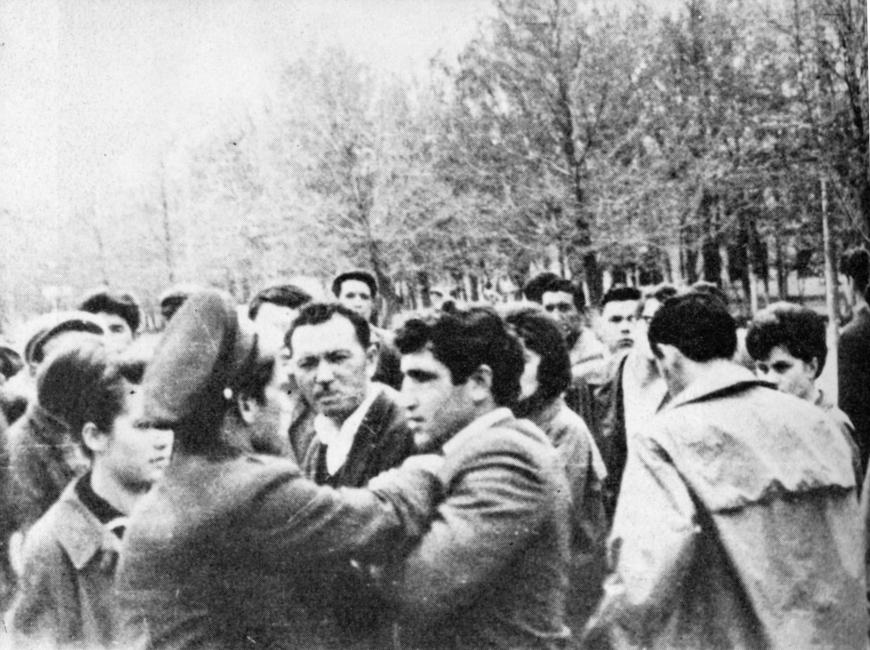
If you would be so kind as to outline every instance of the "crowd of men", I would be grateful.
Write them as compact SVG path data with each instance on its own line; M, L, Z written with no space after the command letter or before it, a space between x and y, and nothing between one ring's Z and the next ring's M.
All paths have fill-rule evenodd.
M140 335L140 309L130 294L103 289L83 299L78 310L38 318L20 348L0 347L3 473L0 495L3 618L2 647L279 648L866 647L868 639L866 572L870 435L870 254L858 248L843 256L854 315L840 335L838 405L816 385L827 358L826 319L807 307L783 301L769 305L739 329L723 292L708 282L685 288L612 286L593 310L577 284L548 272L525 285L523 301L498 306L459 306L439 287L433 309L405 315L393 331L372 324L379 285L365 270L342 273L332 282L332 300L317 300L292 283L267 286L242 308L218 290L176 286L160 299L165 329Z

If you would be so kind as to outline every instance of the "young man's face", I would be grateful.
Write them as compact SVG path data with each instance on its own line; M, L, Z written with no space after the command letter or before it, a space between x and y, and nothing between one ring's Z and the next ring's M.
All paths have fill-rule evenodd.
M454 386L449 368L434 357L430 349L425 349L401 356L401 368L404 374L401 395L409 417L409 425L414 434L415 444L419 452L434 451L461 429L474 419L474 406L468 394L468 382Z
M360 314L366 321L370 320L373 308L373 298L369 285L362 281L356 280L344 280L341 285L337 301L350 310Z
M625 300L623 301L610 301L603 306L601 317L601 336L602 340L612 353L622 349L626 349L632 347L634 343L634 328L637 300Z
M173 431L166 429L153 429L134 426L141 403L141 393L137 391L135 386L129 385L125 408L114 421L111 431L102 433L106 436L104 447L94 454L94 462L103 464L120 483L133 492L145 490L165 472L170 460L174 437Z
M337 314L324 323L300 326L295 329L290 340L293 369L297 384L307 402L318 412L339 422L343 422L363 401L376 354L373 345L366 351L358 339L352 323L344 316Z
M565 340L573 343L581 331L582 325L582 317L574 304L573 297L570 293L562 291L547 291L542 294L541 303L545 311L555 319Z
M263 402L253 399L248 399L246 405L251 411L248 421L250 432L251 446L256 453L276 455L283 455L288 451L289 439L286 434L287 428L283 425L285 416L289 415L290 407L286 381L283 370L276 360L271 379L264 389L264 398Z
M105 341L112 349L121 350L127 347L133 341L133 333L128 323L119 315L105 312L101 312L96 316L102 321L105 332Z
M815 360L809 363L792 355L785 346L779 346L773 347L766 358L756 360L756 372L759 377L775 385L779 391L791 394L803 399L811 399L814 393L817 364Z

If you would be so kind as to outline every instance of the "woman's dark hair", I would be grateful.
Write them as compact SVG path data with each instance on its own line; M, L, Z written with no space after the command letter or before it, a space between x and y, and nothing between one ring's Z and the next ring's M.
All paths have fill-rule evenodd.
M809 308L786 302L777 302L758 312L750 324L746 336L746 348L751 357L756 360L767 358L774 347L781 346L785 347L791 355L807 363L811 363L813 359L817 359L816 379L821 373L825 364L827 353L825 318Z
M101 431L110 432L114 421L124 409L130 384L142 376L144 361L122 360L109 351L102 339L82 338L63 346L48 358L41 367L37 377L37 404L67 425L74 440L81 445L83 428L88 422L92 423ZM87 448L82 445L83 450L89 454Z
M538 388L534 396L525 400L534 399L541 404L548 403L563 393L570 385L572 377L570 359L567 347L557 324L549 317L536 308L522 308L507 314L505 319L527 348L540 355L540 362L537 373Z

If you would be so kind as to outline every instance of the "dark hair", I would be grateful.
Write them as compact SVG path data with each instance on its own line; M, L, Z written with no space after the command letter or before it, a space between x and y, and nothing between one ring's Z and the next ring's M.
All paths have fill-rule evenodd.
M679 349L681 353L693 361L702 362L720 358L730 359L734 354L737 345L736 324L722 301L708 294L691 291L668 299L655 315L650 324L648 334L651 349L658 358L662 356L659 344L673 345Z
M512 326L516 334L524 343L526 347L538 354L541 358L537 373L539 386L535 396L545 403L554 399L568 389L572 380L570 357L563 337L554 320L536 308L524 308L507 314L505 321Z
M128 325L133 333L137 331L140 323L141 315L137 300L130 293L122 292L112 292L108 290L99 290L86 297L82 302L79 308L83 311L94 314L105 313L116 315L122 318Z
M340 297L342 283L348 280L354 280L362 282L368 285L373 300L377 297L378 291L378 286L375 278L371 273L360 270L345 272L340 274L333 280L331 289L334 296Z
M357 339L363 348L367 349L371 343L371 329L368 323L363 317L340 304L336 303L313 302L305 305L291 325L284 339L285 344L292 354L291 340L293 334L298 327L325 323L337 315L348 319L354 327Z
M166 321L170 320L187 299L191 295L204 289L198 285L186 283L188 284L179 284L171 286L160 295L159 302L161 314Z
M528 280L523 289L523 293L526 299L533 302L541 303L544 291L544 287L550 284L554 280L562 279L553 272L543 272Z
M268 287L258 292L250 301L248 311L248 315L251 320L255 319L260 307L264 303L270 303L292 309L297 309L312 300L312 296L302 289L295 285L291 284L277 285Z
M74 345L63 346L44 363L37 376L37 401L40 406L65 423L70 428L70 434L89 457L91 453L82 442L82 429L86 423L91 422L101 431L108 432L114 421L123 410L129 383L137 383L144 371L144 361L123 360L110 352L100 338L86 338L77 341Z
M661 283L644 293L637 306L636 315L640 317L647 302L654 300L662 304L668 299L678 294L678 290L675 286L668 283Z
M850 278L854 281L856 290L863 295L866 291L870 277L870 254L865 248L853 248L846 251L843 255L840 261L840 272Z
M634 301L637 301L641 299L641 293L637 288L619 284L621 285L613 285L604 295L601 302L602 307L609 302Z
M24 364L20 354L15 350L7 345L0 344L0 372L8 379L15 375L23 368Z
M815 377L820 375L824 367L827 353L825 318L809 308L786 302L777 302L758 312L750 324L746 336L746 348L752 358L758 360L766 358L774 347L784 346L791 355L807 363L816 358L818 365Z
M266 402L265 388L273 378L276 361L275 357L269 356L257 359L242 373L235 378L231 387L236 395L253 399L263 406Z
M405 354L416 352L430 345L434 357L449 369L453 385L463 384L481 365L488 365L492 371L492 397L498 406L513 406L520 392L519 380L524 366L521 345L508 330L504 322L492 309L485 307L474 307L449 313L442 313L434 318L409 320L398 332L395 341L400 353Z

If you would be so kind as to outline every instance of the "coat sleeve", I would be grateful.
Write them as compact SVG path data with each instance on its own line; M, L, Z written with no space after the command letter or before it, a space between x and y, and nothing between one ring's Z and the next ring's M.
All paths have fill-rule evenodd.
M256 535L257 545L277 553L316 558L353 556L371 562L386 561L421 535L441 495L440 479L437 472L443 461L442 457L431 455L412 456L399 468L383 473L371 481L365 489L321 487L299 476L266 488L262 494L250 524L250 534Z
M40 640L47 643L62 644L71 643L80 637L75 571L59 544L53 540L30 534L26 539L22 553L22 570L14 603L6 615L6 626L11 637L21 643L30 643Z
M543 469L527 456L504 449L486 450L483 444L474 455L462 462L460 471L450 483L448 495L440 505L429 530L402 563L392 568L390 591L405 617L424 621L428 624L467 603L528 546L528 540L539 534L541 521L552 511L550 487L542 475ZM554 458L552 471L559 471Z
M666 451L650 438L639 438L628 458L609 544L609 561L611 572L605 581L603 598L595 615L587 626L585 639L591 646L604 635L613 636L629 635L633 643L643 644L664 623L691 563L700 529L696 520L697 511L690 493Z

